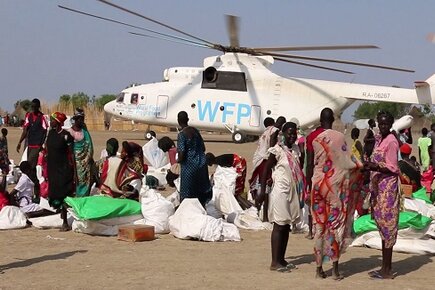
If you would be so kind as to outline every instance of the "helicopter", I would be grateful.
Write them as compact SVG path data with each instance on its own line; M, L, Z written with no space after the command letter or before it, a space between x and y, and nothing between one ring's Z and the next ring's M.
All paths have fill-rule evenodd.
M135 36L158 38L169 41L192 45L220 51L222 54L205 58L202 67L174 67L164 70L162 82L133 86L123 90L114 101L107 103L104 107L105 112L115 117L141 123L171 127L177 127L177 113L185 110L189 117L189 124L201 130L223 132L231 132L234 143L241 143L253 140L264 132L263 120L267 117L276 118L281 115L288 119L296 118L301 128L308 128L316 124L321 110L326 107L331 108L337 116L356 100L392 102L419 104L434 104L435 96L435 74L424 81L415 82L415 89L362 84L279 76L271 70L275 61L279 61L348 74L352 71L311 63L316 62L334 63L405 72L415 72L409 69L351 61L296 55L287 52L363 49L379 48L373 45L294 46L284 47L241 47L239 42L238 27L238 18L234 16L227 16L227 20L230 42L229 46L208 41L106 0L97 1L161 26L177 33L177 36L160 32L71 8L59 5L61 9L147 32L129 32Z

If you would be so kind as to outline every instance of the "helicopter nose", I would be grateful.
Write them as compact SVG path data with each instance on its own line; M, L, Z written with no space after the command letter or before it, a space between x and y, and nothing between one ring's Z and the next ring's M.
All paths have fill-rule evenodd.
M113 114L115 111L115 101L112 101L108 102L108 103L104 105L104 110L106 113Z

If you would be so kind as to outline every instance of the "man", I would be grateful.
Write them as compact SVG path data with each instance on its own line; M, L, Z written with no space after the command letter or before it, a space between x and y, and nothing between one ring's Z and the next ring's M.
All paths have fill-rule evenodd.
M32 111L26 114L22 133L16 148L17 152L19 153L21 148L21 144L26 138L27 150L27 160L31 168L31 171L29 176L35 184L35 195L39 197L39 184L36 177L36 167L39 153L45 141L47 133L48 123L43 114L40 110L40 100L35 98L31 103L31 107Z
M369 119L368 123L369 127L363 140L364 141L364 145L363 149L364 153L364 158L365 160L369 160L371 155L372 154L375 143L375 133L374 128L376 127L376 123L374 119Z
M314 253L317 266L316 276L320 278L326 278L326 274L323 269L322 265L324 261L333 260L333 268L332 275L334 279L339 280L343 278L338 269L338 264L341 252L346 246L345 239L349 234L350 228L348 222L349 215L354 215L348 210L349 194L349 175L350 169L356 168L357 164L352 161L350 153L345 142L344 134L332 129L332 125L334 121L333 111L329 108L326 108L321 111L320 118L321 127L317 128L313 135L307 137L307 146L309 143L307 170L307 181L311 190L311 207L314 229L315 229L314 242ZM358 166L363 166L359 162Z

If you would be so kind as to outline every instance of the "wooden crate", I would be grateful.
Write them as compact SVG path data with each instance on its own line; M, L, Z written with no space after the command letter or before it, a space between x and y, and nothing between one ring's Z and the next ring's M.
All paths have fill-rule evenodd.
M412 197L413 189L412 185L401 184L401 192L403 196L407 198L411 198Z
M128 225L126 226L120 226L118 232L118 240L129 241L137 242L138 241L150 241L155 239L155 233L154 228L153 226L145 225Z

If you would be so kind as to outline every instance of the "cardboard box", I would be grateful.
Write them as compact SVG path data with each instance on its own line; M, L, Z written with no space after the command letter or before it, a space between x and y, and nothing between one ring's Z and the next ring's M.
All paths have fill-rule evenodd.
M120 226L118 232L118 240L129 241L137 242L138 241L150 241L155 239L155 233L154 228L153 226L145 225L128 225L126 226Z
M411 198L412 196L413 190L411 189L413 189L412 185L401 184L401 192L403 196L407 198Z

